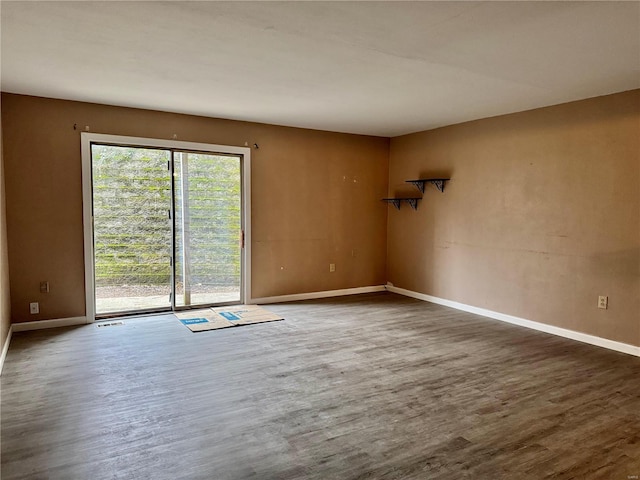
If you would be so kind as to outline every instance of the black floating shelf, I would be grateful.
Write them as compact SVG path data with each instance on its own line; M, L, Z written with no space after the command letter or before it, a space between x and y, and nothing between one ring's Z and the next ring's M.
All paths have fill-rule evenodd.
M445 183L451 179L447 178L425 178L427 179L406 180L407 183L411 183L419 189L421 193L424 193L426 184L429 183L433 184L440 192L444 191Z
M414 198L384 198L381 200L393 205L396 209L400 210L401 203L404 202L408 203L414 210L417 210L417 202L422 199L419 196Z

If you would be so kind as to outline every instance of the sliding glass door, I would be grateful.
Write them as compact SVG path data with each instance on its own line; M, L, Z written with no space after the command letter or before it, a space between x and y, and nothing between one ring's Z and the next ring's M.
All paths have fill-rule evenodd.
M93 214L95 298L96 315L102 315L133 311L167 309L171 308L172 276L171 266L172 232L170 219L171 197L170 151L165 150L94 144L91 149L93 189Z
M91 177L93 236L94 297L96 317L234 303L242 301L242 218L242 156L182 150L91 143Z
M240 157L187 152L174 152L175 266L175 307L209 304L240 303L241 293L241 166Z

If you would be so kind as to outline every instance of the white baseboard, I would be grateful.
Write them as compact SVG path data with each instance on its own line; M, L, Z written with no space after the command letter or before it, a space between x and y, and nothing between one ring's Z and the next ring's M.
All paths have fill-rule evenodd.
M344 289L295 294L257 298L253 298L247 303L252 304L262 304L277 303L315 299L334 297L367 293L381 292L386 290L385 286L381 285L372 286Z
M385 288L391 292L410 297L468 312L524 327L563 337L601 347L620 352L640 357L640 347L595 336L518 317L441 298L404 289L389 285Z
M0 375L1 375L5 360L9 347L12 336L13 330L13 325L10 325L10 327L8 331L8 334L2 349L2 353L0 355Z
M46 320L16 323L12 324L13 330L15 332L27 331L51 328L71 326L87 324L87 316L81 316L79 317L74 317Z

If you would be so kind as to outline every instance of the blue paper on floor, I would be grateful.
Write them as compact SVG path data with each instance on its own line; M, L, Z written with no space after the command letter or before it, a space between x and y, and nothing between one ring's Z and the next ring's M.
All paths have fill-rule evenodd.
M208 323L209 321L205 318L192 318L188 319L182 319L179 321L185 325L199 324L204 323Z

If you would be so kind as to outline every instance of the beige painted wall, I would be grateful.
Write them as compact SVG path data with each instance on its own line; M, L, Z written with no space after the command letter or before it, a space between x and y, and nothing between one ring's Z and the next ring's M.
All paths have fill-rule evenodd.
M391 139L374 138L6 94L2 95L2 106L12 298L11 305L14 322L84 315L80 143L73 125L90 125L92 132L161 138L177 134L179 140L237 145L258 143L261 149L253 150L253 294L257 297L381 284L388 279L399 287L640 346L640 91L634 91L463 124ZM430 186L418 210L388 208L378 200L387 193L387 172L390 192L415 193L403 183L407 179L428 175L452 175L443 195ZM609 310L596 309L597 295L609 295ZM41 315L28 315L29 301L41 302ZM39 280L51 281L50 294L38 293ZM337 273L328 273L329 262L337 263Z
M178 140L242 146L246 143L259 143L259 150L252 150L252 199L253 297L260 297L383 284L386 278L385 265L387 208L379 200L387 192L389 139L300 129L8 94L2 94L2 111L7 187L7 215L13 322L81 316L85 313L82 211L80 130L73 130L74 123L81 128L89 124L91 132L168 139L177 134ZM29 315L30 301L40 301L40 315ZM39 281L50 281L51 293L39 294ZM329 273L329 263L337 263L336 273Z
M388 278L398 287L635 345L640 345L640 90L628 92L452 126L391 139L389 192L403 191L404 179L443 174L452 176L443 194L429 187L417 212L404 207L401 211L390 210L388 221ZM609 295L609 310L599 310L596 306L598 295Z
M3 347L7 337L11 322L10 299L9 271L7 247L7 239L5 197L5 181L3 151L2 134L2 124L0 118L0 351Z

